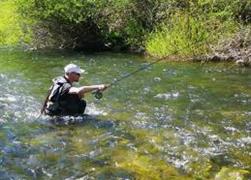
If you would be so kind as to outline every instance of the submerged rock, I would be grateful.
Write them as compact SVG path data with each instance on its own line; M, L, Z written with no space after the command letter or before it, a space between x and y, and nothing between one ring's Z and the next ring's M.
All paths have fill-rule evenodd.
M180 92L172 92L170 93L162 93L158 94L155 96L153 97L155 98L167 100L170 99L174 99L178 98L180 94L178 93Z
M154 77L154 81L156 82L160 82L161 80L161 78L159 77Z
M250 172L246 170L238 169L236 169L224 167L220 170L221 171L217 173L215 177L215 180L242 180L246 179L246 176L250 176Z

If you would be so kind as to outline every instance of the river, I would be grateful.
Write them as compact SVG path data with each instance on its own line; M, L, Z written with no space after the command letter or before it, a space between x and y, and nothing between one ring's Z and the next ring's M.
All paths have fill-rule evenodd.
M51 79L63 74L63 67L69 63L76 63L88 72L82 76L80 82L75 86L105 83L109 83L132 72L138 68L143 67L153 60L134 55L118 53L96 53L90 54L54 51L26 52L10 49L0 49L0 175L1 179L147 179L204 179L221 178L231 176L242 179L249 179L251 170L251 69L235 67L231 64L213 63L160 62L120 82L105 91L101 100L97 100L90 94L86 95L88 106L86 112L94 118L76 123L55 124L50 122L48 117L39 116L39 111L51 83Z

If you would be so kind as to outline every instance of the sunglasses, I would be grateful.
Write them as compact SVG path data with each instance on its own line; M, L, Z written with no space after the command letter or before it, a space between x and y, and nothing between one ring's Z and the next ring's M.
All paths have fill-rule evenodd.
M75 72L73 73L79 76L82 74L78 73Z

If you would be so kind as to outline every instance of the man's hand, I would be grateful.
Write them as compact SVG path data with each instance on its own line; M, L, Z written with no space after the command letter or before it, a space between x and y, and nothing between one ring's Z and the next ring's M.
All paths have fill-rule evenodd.
M98 88L99 91L103 91L109 87L111 85L107 84L100 84Z

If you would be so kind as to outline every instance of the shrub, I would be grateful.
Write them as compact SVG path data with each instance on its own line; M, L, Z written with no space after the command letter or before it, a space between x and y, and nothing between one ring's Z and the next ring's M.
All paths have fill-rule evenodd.
M50 46L63 48L100 50L101 49L126 49L144 47L152 54L162 56L170 53L189 54L200 54L208 51L208 46L226 33L227 35L235 30L237 26L236 20L240 23L250 23L250 14L251 4L249 0L238 1L238 0L227 1L223 0L156 0L76 0L15 0L22 18L37 22L31 26L34 33L33 45L41 48Z
M210 0L206 1L191 2L182 7L182 9L173 14L167 22L156 28L154 32L150 34L146 42L146 48L148 53L155 56L166 56L172 54L186 55L193 56L207 53L210 49L210 45L217 43L219 39L230 35L234 33L238 27L238 23L235 22L231 16L232 12L225 6L222 6L226 3L210 4Z

